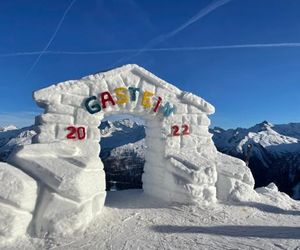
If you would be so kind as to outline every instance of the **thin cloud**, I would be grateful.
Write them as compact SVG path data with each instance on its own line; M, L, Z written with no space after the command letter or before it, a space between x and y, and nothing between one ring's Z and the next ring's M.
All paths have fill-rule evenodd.
M54 32L47 43L43 50L39 53L37 58L35 61L31 66L25 75L24 79L26 79L38 64L40 60L40 59L43 55L48 49L55 38L62 25L64 21L66 16L76 1L77 0L72 0L72 1L66 9L63 14L63 15L60 20Z
M115 64L117 64L125 60L128 60L139 55L140 54L150 48L152 48L174 36L185 29L192 24L203 18L213 11L222 6L228 3L233 0L218 0L220 1L216 1L202 9L194 16L184 23L175 29L167 33L161 35L149 41L143 48L139 50L134 54L128 57L124 57L118 60Z
M204 46L184 47L180 47L158 48L149 48L144 50L144 52L168 52L201 51L217 50L238 49L245 49L258 48L256 49L265 48L296 48L300 47L300 43L295 42L293 43L270 43L248 44L222 45L210 46ZM43 54L46 55L93 55L112 54L127 53L131 53L140 51L140 49L119 49L115 50L110 50L88 51L44 51ZM0 57L9 57L30 56L37 55L41 53L41 51L33 51L29 52L22 52L10 53L0 54Z

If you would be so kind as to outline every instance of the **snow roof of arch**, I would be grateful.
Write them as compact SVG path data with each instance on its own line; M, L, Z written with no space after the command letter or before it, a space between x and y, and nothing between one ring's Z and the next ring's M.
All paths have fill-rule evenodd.
M94 84L98 81L104 79L104 80L115 76L120 75L132 74L141 78L146 79L148 83L153 84L154 86L162 88L176 95L178 101L193 106L198 109L208 114L213 114L215 110L214 106L209 103L202 98L189 92L183 91L179 89L175 86L161 79L145 69L135 64L129 64L121 67L117 68L104 72L102 72L86 76L78 80L71 80L59 83L40 90L34 92L33 96L39 106L43 107L52 103L50 101L56 94L61 93L70 92L74 94L85 95L89 95L89 90L87 84L89 85Z

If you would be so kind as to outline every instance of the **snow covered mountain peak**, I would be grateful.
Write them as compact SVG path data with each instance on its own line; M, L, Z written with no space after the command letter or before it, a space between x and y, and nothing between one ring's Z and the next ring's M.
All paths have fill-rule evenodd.
M121 120L113 121L105 120L107 121L102 121L99 127L102 136L109 137L107 136L112 136L112 133L119 131L123 133L130 132L132 132L133 129L137 129L138 128L143 127L143 126L132 120L127 118Z
M137 122L134 121L130 119L127 118L119 121L117 121L113 124L117 127L125 126L126 127L133 128L138 126Z
M3 132L11 130L15 130L18 128L16 126L12 125L7 125L9 126L1 127L0 128L0 132Z
M255 179L257 186L264 186L273 181L279 186L280 190L292 195L294 186L298 185L300 193L300 169L300 123L293 123L276 125L266 121L264 121L247 129L243 128L229 129L225 130L218 127L210 130L213 135L213 139L218 150L225 153L249 162L249 166L251 169ZM296 192L294 189L294 195Z
M250 145L258 144L265 148L282 144L295 144L299 143L300 139L300 123L293 123L281 125L274 125L266 121L262 122L253 126L248 129L244 128L231 129L225 130L221 128L217 127L210 130L214 135L214 140L218 148L223 148L230 151L233 150L237 150L240 154L247 150L247 145L252 144ZM278 152L278 150L275 151Z
M0 161L5 161L12 150L17 146L22 145L29 144L32 142L32 138L36 133L33 128L34 127L27 127L19 129L12 125L2 128L0 128Z

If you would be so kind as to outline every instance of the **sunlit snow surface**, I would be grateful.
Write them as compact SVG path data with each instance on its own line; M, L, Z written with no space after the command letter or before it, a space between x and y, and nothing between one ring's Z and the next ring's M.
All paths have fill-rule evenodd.
M227 204L217 204L209 208L160 203L156 200L147 196L140 190L132 190L113 192L109 192L103 212L84 232L78 232L69 238L46 238L42 240L29 238L17 241L12 249L69 249L169 249L300 249L300 202L290 199L287 195L278 192L274 186L270 186L257 191L261 193L253 200L245 203ZM12 246L2 249L11 249Z

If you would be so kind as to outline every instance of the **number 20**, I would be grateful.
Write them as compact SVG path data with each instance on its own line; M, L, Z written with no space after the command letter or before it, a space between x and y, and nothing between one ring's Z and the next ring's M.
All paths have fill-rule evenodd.
M172 128L172 136L188 135L190 134L189 129L189 125L185 124L184 123L181 127L182 128L182 132L180 134L180 128L178 125L174 125L170 128Z
M82 140L84 139L86 135L85 128L83 127L79 127L77 128L73 126L68 126L70 127L65 128L70 131L67 135L67 139L77 139Z

